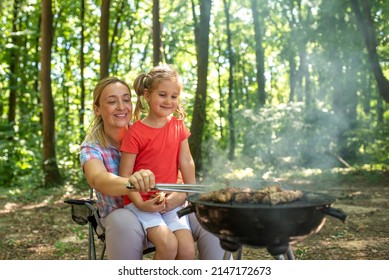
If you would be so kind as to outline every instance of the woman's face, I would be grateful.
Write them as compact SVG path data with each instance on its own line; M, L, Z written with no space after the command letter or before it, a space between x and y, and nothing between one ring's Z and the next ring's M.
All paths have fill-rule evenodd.
M103 120L105 128L111 127L120 128L127 126L132 116L132 109L131 94L128 87L119 82L115 82L117 83L112 83L105 87L101 94L99 101L99 106L95 105L94 108L96 115L100 115Z

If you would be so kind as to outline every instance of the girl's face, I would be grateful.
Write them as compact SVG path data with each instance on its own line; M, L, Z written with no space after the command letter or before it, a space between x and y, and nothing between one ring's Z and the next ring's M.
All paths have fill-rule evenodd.
M176 111L178 107L178 103L181 89L177 82L168 80L165 80L160 82L157 88L151 92L146 92L145 97L149 105L150 109L150 115L158 117L166 117L170 115Z
M103 120L105 128L113 127L118 128L126 127L129 123L132 115L132 109L131 94L128 88L120 82L110 84L104 88L99 99L99 106L94 105L94 109L96 114L101 116Z

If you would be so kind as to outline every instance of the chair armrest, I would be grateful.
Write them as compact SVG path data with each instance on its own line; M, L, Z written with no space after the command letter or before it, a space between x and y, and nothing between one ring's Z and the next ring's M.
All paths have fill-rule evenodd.
M81 205L85 205L87 203L91 204L92 206L95 202L95 200L91 199L67 199L63 201L68 204Z

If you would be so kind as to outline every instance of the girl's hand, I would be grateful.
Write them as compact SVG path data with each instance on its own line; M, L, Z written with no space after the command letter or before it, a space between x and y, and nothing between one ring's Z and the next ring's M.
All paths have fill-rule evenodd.
M161 212L166 209L166 198L161 202L159 202L159 198L157 197L153 198L152 198L146 201L144 201L138 205L136 205L138 209L139 209L145 212Z
M169 211L179 206L183 205L186 200L187 195L184 193L173 192L168 194L165 199L166 208L162 210L162 213Z

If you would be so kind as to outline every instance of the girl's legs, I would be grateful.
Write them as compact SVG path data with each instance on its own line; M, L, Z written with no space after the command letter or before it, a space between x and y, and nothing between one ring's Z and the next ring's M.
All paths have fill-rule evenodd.
M116 209L103 219L102 223L106 229L105 235L107 248L107 255L109 260L141 260L143 256L143 252L146 242L146 238L145 233L138 219L134 213L124 208Z
M178 219L177 212L179 210L183 207L178 207L170 211L165 212L162 216L165 222L169 228L174 234L176 238L178 243L177 253L176 260L193 260L195 255L195 251L194 242L191 229L190 229L188 217L184 216Z
M174 231L174 235L176 236L178 243L178 250L176 258L176 260L193 260L195 256L195 249L194 242L191 231L186 229L180 229L182 230L178 230Z
M178 244L175 236L172 232L167 226L165 222L160 213L156 212L145 212L138 209L135 205L132 203L124 207L130 210L137 218L142 226L142 228L146 230L148 239L155 247L156 251L154 255L154 259L163 259L167 260L171 259L174 260L177 254L177 248Z
M177 257L178 244L177 240L174 234L170 230L167 226L160 225L162 226L158 226L147 228L147 234L148 238L155 246L156 250L154 256L154 260L173 260Z
M195 255L194 241L192 235L187 216L184 216L178 219L177 211L183 207L178 207L170 211L163 213L162 216L165 222L176 238L178 246L177 250L177 254L175 259L182 260L193 260Z

